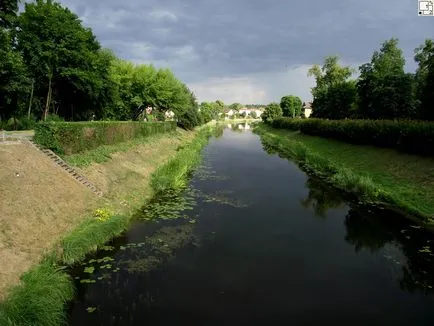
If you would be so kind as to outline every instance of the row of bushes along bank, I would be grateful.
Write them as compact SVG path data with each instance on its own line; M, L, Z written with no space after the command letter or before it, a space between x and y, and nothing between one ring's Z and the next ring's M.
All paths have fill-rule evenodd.
M111 215L105 210L97 210L93 216L84 221L74 230L60 241L59 246L45 257L40 263L22 276L20 284L12 289L5 302L0 305L0 326L21 326L25 325L52 326L58 326L66 321L65 304L73 298L74 292L73 282L69 276L64 270L69 266L82 261L86 255L95 251L109 241L123 232L128 228L131 216L123 215ZM195 138L176 153L172 159L156 170L152 177L151 184L155 193L166 189L170 186L174 187L186 185L189 173L200 161L200 151L206 144L214 128L209 126L204 126L198 132Z
M334 146L335 141L323 139L321 143L305 140L307 136L294 134L283 130L277 130L262 124L254 128L254 132L259 134L264 147L273 149L283 157L294 160L306 171L314 174L333 186L367 203L379 203L405 214L410 218L422 224L427 223L431 229L434 219L433 213L434 209L432 201L428 203L424 202L429 200L425 197L421 197L414 189L421 191L416 181L410 184L401 179L391 184L389 179L393 174L388 175L383 178L375 177L382 169L372 170L372 166L365 166L377 161L380 165L390 156L385 153L384 158L376 148L371 147L367 157L362 157L359 152L355 150L356 160L361 159L364 166L362 170L354 164L353 160L348 160L344 157L352 153L342 152L344 158L340 160L335 157L339 154L339 148L330 152L330 147ZM347 147L355 145L339 143ZM395 156L404 155L396 152Z
M92 149L102 145L108 145L126 141L141 137L145 137L150 135L172 131L176 130L176 122L172 121L164 122L102 121L95 121L91 122L54 122L38 123L35 128L35 132L34 141L43 147L48 148L61 155L65 154L68 155Z
M317 136L322 136L356 144L367 145L371 145L396 149L405 152L413 154L434 156L434 122L402 120L401 121L385 120L341 120L309 119L295 119L283 117L272 120L271 125L275 128L279 128L293 130L298 130L306 134Z

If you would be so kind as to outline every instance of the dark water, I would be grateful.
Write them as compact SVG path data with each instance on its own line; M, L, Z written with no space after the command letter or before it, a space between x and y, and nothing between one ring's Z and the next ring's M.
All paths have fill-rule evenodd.
M434 296L433 235L417 228L395 214L373 207L362 207L347 201L319 180L308 176L293 163L265 151L258 136L249 131L236 132L227 128L221 137L212 139L204 151L204 164L194 175L189 189L181 195L172 194L155 200L142 218L153 216L179 218L136 222L126 234L112 243L113 247L101 252L84 266L78 266L72 273L77 278L78 294L71 307L70 325L319 325L434 325ZM84 267L95 267L94 273L83 273Z

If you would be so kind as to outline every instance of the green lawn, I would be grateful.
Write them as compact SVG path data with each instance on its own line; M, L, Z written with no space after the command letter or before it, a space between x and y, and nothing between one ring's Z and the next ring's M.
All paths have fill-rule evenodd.
M260 129L267 134L277 137L282 140L287 140L296 141L305 145L308 149L333 163L335 163L350 170L357 175L370 177L374 184L379 186L388 193L392 194L397 201L414 208L425 216L434 216L434 158L423 157L400 153L394 150L368 146L362 146L350 144L329 139L302 134L298 132L272 128L261 124ZM287 142L286 145L290 146L291 142Z

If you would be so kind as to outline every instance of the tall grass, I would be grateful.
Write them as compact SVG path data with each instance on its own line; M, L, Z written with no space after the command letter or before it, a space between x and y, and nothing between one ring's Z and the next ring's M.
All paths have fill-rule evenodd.
M5 326L58 326L65 323L64 304L73 298L74 291L73 284L68 275L64 272L50 259L47 259L40 264L23 275L21 279L21 283L15 287L5 301L0 305L0 325Z
M360 200L369 203L383 204L387 206L398 208L404 213L417 218L424 223L431 222L430 216L396 194L385 189L368 176L359 174L341 164L338 164L328 157L317 153L313 150L305 145L300 141L293 139L280 137L271 133L267 127L263 125L259 125L253 130L261 136L261 140L265 146L278 152L280 156L294 160L306 171L316 175L333 186L356 197Z
M171 189L181 189L187 185L189 172L201 162L200 150L207 144L209 138L212 134L212 127L205 127L200 130L194 140L179 150L177 154L167 163L163 165L154 172L151 179L151 185L156 194Z
M86 255L97 250L101 246L122 233L129 226L129 217L125 216L113 216L104 222L94 218L89 218L83 222L73 231L61 241L62 253L61 260L66 264L71 265L84 259Z

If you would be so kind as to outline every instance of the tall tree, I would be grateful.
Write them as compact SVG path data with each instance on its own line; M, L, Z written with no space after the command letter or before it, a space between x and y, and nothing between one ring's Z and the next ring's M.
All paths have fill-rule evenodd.
M416 72L416 96L419 103L418 114L419 119L434 120L434 40L427 39L424 44L415 49L415 60L418 64L418 68Z
M15 0L4 0L0 2L0 120L19 116L23 114L22 110L24 105L29 82L27 76L27 70L21 55L15 46L15 35L16 15L18 8L18 2Z
M398 48L398 39L393 38L383 43L379 51L375 51L370 62L360 66L360 77L357 85L359 101L359 111L362 117L374 119L385 119L408 118L414 117L415 113L415 103L413 93L413 75L404 73L405 60L402 53L402 50Z
M0 27L7 28L13 27L14 23L15 25L17 10L18 12L18 0L1 0L0 3Z
M24 12L19 16L20 29L18 33L19 47L23 54L24 59L35 82L35 95L44 102L43 116L45 119L50 109L56 113L84 118L94 111L94 106L104 88L104 80L103 75L108 76L108 68L100 56L100 46L91 30L83 27L77 16L68 9L50 0L36 0L36 3L26 3Z
M302 111L302 107L303 105L301 99L298 97L293 95L283 96L280 103L280 107L282 108L283 116L292 117L292 118L301 116Z
M313 111L311 116L320 118L339 119L350 117L353 113L356 98L355 83L349 79L354 72L352 68L338 65L339 56L330 56L326 58L322 67L315 65L308 71L308 76L315 76L316 85L312 89L313 100L312 107Z

